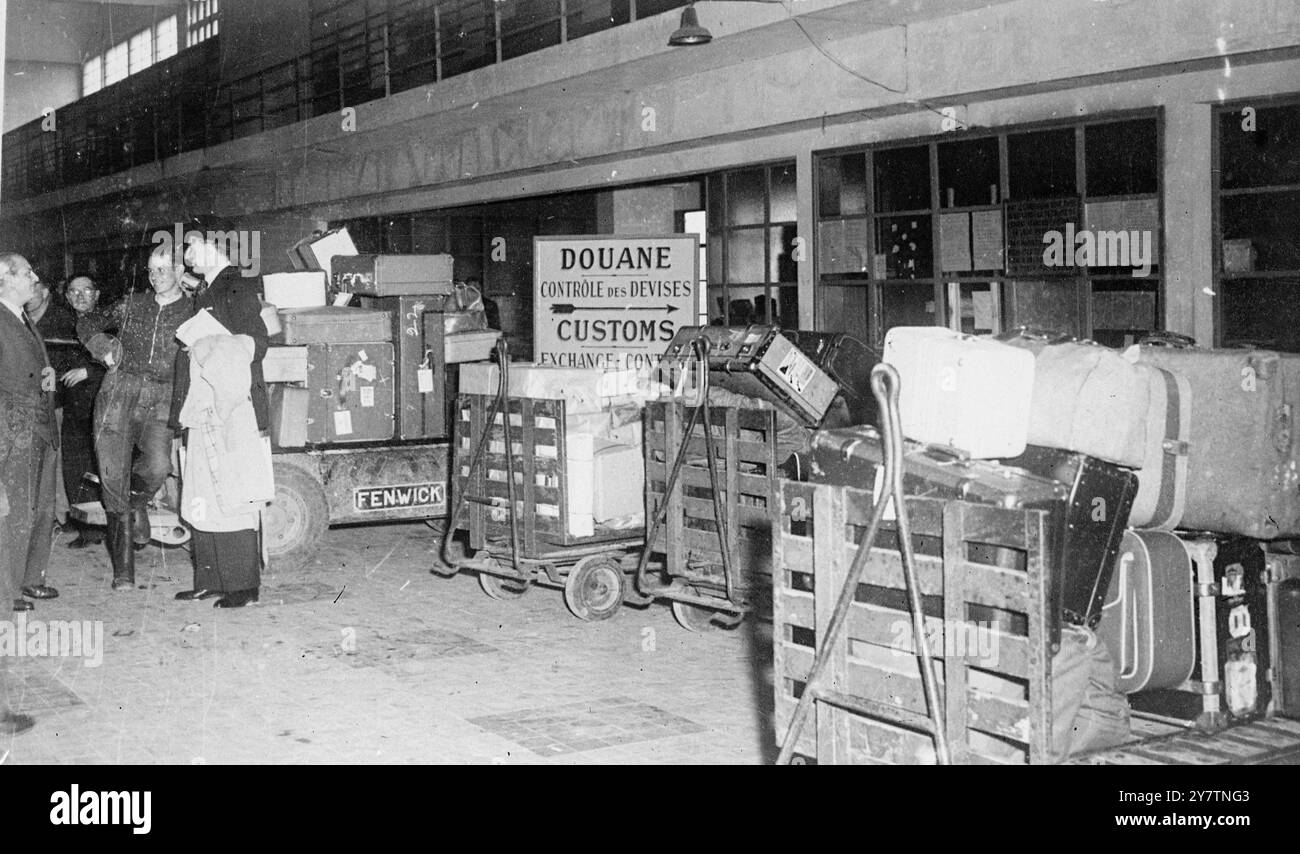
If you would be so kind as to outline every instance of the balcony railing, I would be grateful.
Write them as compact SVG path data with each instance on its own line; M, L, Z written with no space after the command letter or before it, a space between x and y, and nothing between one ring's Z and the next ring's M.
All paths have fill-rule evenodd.
M438 81L689 4L687 0L365 0L313 0L310 53L235 80L220 79L220 35L56 111L54 129L46 130L39 118L4 135L0 192L6 200L24 199L113 174L184 152L223 143Z

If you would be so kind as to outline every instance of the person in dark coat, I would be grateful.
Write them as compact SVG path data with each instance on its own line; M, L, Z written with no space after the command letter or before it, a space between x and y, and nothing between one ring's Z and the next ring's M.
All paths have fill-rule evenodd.
M69 504L100 501L100 489L87 475L99 475L94 445L94 412L95 400L105 375L105 367L94 360L83 345L65 348L65 365L54 365L59 372L63 410L61 437L64 485ZM69 279L64 289L64 295L75 314L73 326L103 315L98 306L100 291L90 276L77 275ZM68 542L68 547L75 549L102 542L102 532L97 527L72 522L79 530L78 537Z
M38 296L39 278L23 255L0 251L0 575L4 573L15 612L32 610L30 599L54 598L59 592L45 583L54 531L55 457L59 443L55 410L56 374L49 362L41 336L25 314L24 306Z
M230 257L209 231L207 239L187 242L184 260L203 280L195 294L195 314L205 310L232 335L248 335L253 341L249 392L257 428L263 437L268 436L269 406L262 365L270 338L261 314L261 276L246 276L230 263ZM194 600L220 596L214 606L225 608L240 607L258 601L263 554L257 527L232 530L209 516L210 526L193 513L186 517L193 530L194 588L176 594L178 600ZM172 428L183 431L180 416L191 387L191 370L188 350L182 350L177 357L171 413ZM182 479L182 505L189 505L188 486ZM183 515L191 508L183 507Z
M56 374L56 380L70 370L75 360L72 349L75 345L75 317L70 307L62 303L47 284L42 281L36 284L36 295L25 306L26 314L45 342L47 355ZM56 477L55 500L55 517L60 527L68 522L69 498L65 490L63 455L65 450L61 444L55 456ZM65 403L64 387L60 384L56 386L55 404L58 429L62 433Z

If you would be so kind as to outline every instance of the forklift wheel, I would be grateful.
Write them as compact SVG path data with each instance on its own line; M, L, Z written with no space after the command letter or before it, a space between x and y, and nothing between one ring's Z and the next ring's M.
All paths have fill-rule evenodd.
M595 555L583 559L574 566L565 581L564 596L567 605L573 614L584 621L596 621L608 619L617 613L623 602L625 577L617 560L607 555Z
M506 601L519 598L525 594L532 585L529 581L505 578L486 572L480 572L478 577L480 585L486 594L494 599Z
M304 568L315 555L328 526L329 511L322 485L309 472L298 466L277 461L274 465L275 499L264 512L264 536L268 549L271 567L276 572L292 572Z
M744 616L679 601L673 601L671 607L675 619L683 628L696 633L707 633L720 630L733 629L743 621Z

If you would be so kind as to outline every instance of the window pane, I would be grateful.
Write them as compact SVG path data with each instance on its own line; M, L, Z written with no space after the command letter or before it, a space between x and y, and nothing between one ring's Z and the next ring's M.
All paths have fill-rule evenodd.
M848 155L819 158L819 195L817 216L822 217L866 213L866 156L862 153Z
M877 151L874 155L874 174L876 194L876 210L881 212L926 209L931 207L928 146L915 146L906 148Z
M769 222L793 222L797 220L796 183L796 169L794 165L775 167L770 170L771 182L769 205L770 210Z
M1092 283L1092 339L1107 346L1126 347L1138 341L1142 334L1158 328L1157 307L1157 285L1154 281L1136 285L1131 281L1111 281L1094 279Z
M567 38L571 40L619 25L630 22L630 0L568 0L567 7L568 18L567 25Z
M934 325L936 319L933 288L929 285L903 285L889 284L881 287L881 303L882 321L885 332L896 326L925 326Z
M1158 190L1157 121L1153 118L1085 126L1086 191L1089 196L1140 194L1154 193Z
M84 63L83 70L83 88L82 95L83 97L99 90L102 86L102 57L96 57Z
M912 216L908 217L883 217L876 220L876 241L877 251L885 255L886 278L896 279L930 278L933 274L932 235L931 220L929 216Z
M867 250L867 221L863 219L822 221L818 225L818 271L822 276L844 274L852 274L859 278L866 275L869 268Z
M155 55L157 62L177 54L177 17L173 16L157 24L155 36Z
M1223 281L1220 286L1222 295L1223 346L1227 347L1245 345L1300 353L1300 300L1295 298L1300 291L1300 278L1276 278L1272 279L1239 279Z
M1300 193L1263 192L1250 194L1224 197L1221 202L1224 271L1230 273L1243 273L1255 270L1300 270L1300 242L1297 238L1297 224L1300 220Z
M1073 127L1008 135L1008 164L1010 183L1010 198L1017 200L1066 197L1077 194L1075 154L1075 131Z
M152 51L152 28L140 32L130 38L129 43L129 73L134 74L148 67L153 62Z
M788 329L799 329L798 302L798 291L797 287L788 286L771 289L774 296L773 302L778 313L772 320L783 328Z
M771 227L768 245L769 260L768 267L768 282L796 283L798 279L798 265L794 258L794 241L797 235L797 227L791 224Z
M764 168L728 173L726 182L728 225L759 224L763 222L765 213L766 176Z
M938 159L940 207L988 205L997 204L999 200L999 147L997 138L986 138L938 144Z
M1222 187L1226 189L1300 183L1300 104L1279 107L1257 108L1255 115L1254 130L1246 130L1249 125L1241 110L1220 114L1220 159Z
M764 229L731 230L726 236L727 250L727 284L764 283L765 235Z
M124 79L128 73L127 50L127 44L124 42L109 49L106 53L104 59L104 85L110 85Z

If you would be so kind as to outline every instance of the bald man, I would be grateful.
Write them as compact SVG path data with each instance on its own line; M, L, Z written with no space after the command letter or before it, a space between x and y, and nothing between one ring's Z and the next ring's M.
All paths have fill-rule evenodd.
M56 374L49 362L42 338L24 312L24 306L38 295L39 278L23 256L10 252L0 252L0 483L4 489L0 510L6 511L0 521L0 572L8 579L10 591L5 601L12 601L15 612L33 609L30 600L57 597L58 591L44 583L54 534L55 456L58 445L55 411Z

